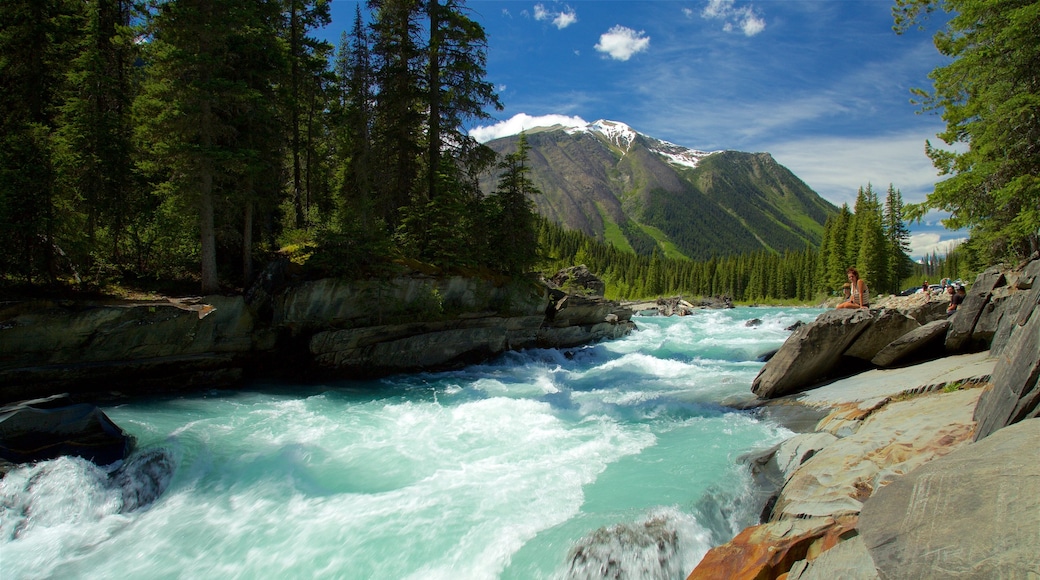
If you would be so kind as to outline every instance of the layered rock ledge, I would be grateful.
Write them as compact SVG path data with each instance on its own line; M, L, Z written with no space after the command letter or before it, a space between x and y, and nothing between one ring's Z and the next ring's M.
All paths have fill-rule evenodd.
M568 294L545 281L426 276L417 272L388 279L353 281L326 279L285 284L278 269L270 269L260 283L244 296L219 296L116 303L57 301L27 301L0 306L0 404L67 392L80 399L232 386L247 378L259 376L300 380L374 377L403 372L440 369L475 362L511 349L570 347L624 335L634 328L631 309L600 297Z

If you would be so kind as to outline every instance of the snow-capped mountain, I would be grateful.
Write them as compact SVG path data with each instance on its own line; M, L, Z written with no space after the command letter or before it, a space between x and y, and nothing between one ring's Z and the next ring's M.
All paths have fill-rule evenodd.
M692 168L696 167L700 160L716 152L707 152L691 149L645 135L636 131L626 124L619 122L602 119L581 127L573 127L566 130L567 134L577 134L583 132L591 132L601 134L617 147L626 151L635 143L638 137L643 139L648 149L666 158L672 163Z
M825 219L838 210L766 153L727 151L705 152L676 145L639 132L619 121L601 120L591 123L577 122L523 129L531 149L528 156L529 177L543 194L533 197L539 213L569 228L579 230L627 250L647 255L655 251L671 256L697 259L762 250L798 250L820 244ZM502 154L515 151L517 134L488 141L487 145ZM492 192L497 183L497 175L489 175L480 183L484 192Z

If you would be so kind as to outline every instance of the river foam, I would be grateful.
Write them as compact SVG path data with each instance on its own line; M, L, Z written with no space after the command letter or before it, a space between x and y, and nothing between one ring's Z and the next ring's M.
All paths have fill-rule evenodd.
M636 318L639 330L626 338L581 348L513 353L457 371L320 385L257 384L246 390L128 403L104 411L139 441L132 469L115 473L69 457L16 469L0 482L0 565L5 579L163 577L220 578L299 577L384 578L592 578L622 570L622 577L683 578L712 544L758 515L742 503L749 479L735 460L749 450L767 447L788 434L780 427L719 405L725 398L747 390L760 365L755 357L782 344L791 323L816 317L810 309L742 309L698 313L682 318Z

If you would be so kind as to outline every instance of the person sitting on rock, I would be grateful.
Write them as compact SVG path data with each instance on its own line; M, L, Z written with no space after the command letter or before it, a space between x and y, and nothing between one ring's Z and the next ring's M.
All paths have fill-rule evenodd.
M867 284L860 277L857 269L850 266L847 270L847 275L850 287L850 297L836 307L840 309L857 308L865 308L869 307L869 296Z
M950 295L950 304L947 310L947 316L953 315L963 302L966 292L963 286L957 284L956 288L953 286L949 286Z

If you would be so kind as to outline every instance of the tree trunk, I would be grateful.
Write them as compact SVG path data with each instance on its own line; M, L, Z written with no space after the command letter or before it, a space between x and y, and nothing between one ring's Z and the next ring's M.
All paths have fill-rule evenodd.
M211 159L204 156L209 152L212 145L212 138L210 134L212 123L211 103L207 99L201 104L202 114L201 140L205 153L200 165L200 192L199 205L201 260L201 289L204 294L210 294L219 292L219 281L217 271L214 216L213 183L213 176L214 170Z

